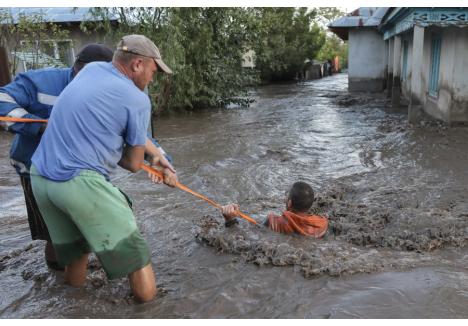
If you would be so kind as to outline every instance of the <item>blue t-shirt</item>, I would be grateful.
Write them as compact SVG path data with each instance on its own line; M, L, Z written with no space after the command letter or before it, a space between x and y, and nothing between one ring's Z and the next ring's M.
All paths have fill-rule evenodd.
M151 106L149 98L145 93L135 86L133 82L119 71L112 63L96 62L87 64L59 96L54 106L45 132L32 160L40 175L55 181L66 181L78 175L80 171L84 169L97 171L109 179L109 173L117 167L117 163L121 159L124 143L133 146L144 145L147 139L146 133L149 120Z

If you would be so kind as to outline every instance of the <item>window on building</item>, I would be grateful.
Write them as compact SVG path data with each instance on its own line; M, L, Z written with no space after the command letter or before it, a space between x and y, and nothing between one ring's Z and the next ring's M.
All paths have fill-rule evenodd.
M404 41L403 42L403 53L402 72L402 79L404 82L407 78L407 73L408 55L408 41L406 40Z
M21 50L14 54L21 59L26 70L47 67L68 67L72 65L74 61L74 54L71 40L52 40L41 40L39 43L36 41L32 43L27 41L21 41Z
M429 79L429 95L434 97L438 97L438 93L439 87L438 83L439 79L439 71L441 51L441 37L435 34L432 36L431 51L431 59Z
M22 71L26 71L40 68L49 67L66 67L62 62L44 53L29 52L23 51L12 52L12 54L19 61L18 63L22 66Z

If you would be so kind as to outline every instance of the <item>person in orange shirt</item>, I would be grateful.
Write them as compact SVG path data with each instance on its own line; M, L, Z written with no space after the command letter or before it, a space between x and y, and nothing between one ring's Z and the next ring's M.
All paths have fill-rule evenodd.
M264 225L276 232L287 234L296 233L301 235L319 238L323 237L327 230L328 226L328 218L316 215L312 215L308 213L314 201L314 193L312 187L308 184L304 182L295 182L289 191L286 201L286 210L280 215L269 213L264 223ZM236 217L240 207L236 204L229 204L222 207L222 213L225 220L225 226L228 227L238 223Z

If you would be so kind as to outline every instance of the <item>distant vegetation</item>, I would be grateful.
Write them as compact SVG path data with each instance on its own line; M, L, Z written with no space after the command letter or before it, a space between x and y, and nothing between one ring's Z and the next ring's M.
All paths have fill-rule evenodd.
M262 83L293 80L301 75L305 60L316 58L322 60L330 59L337 55L346 55L346 45L327 31L326 24L345 13L335 8L319 8L315 9L299 8L94 8L93 13L105 20L98 23L82 23L82 29L91 32L96 29L104 28L116 38L124 34L133 33L144 34L153 40L161 50L164 60L174 70L174 75L168 78L162 74L158 76L159 82L153 84L150 91L157 110L165 110L179 107L193 109L201 107L220 107L230 104L247 105L252 101L247 97L250 86ZM255 69L242 68L242 57L249 49L254 51ZM119 18L120 23L118 29L113 28L104 18L112 16Z
M115 44L121 36L130 33L143 34L152 39L159 48L165 61L175 73L170 77L158 74L158 82L152 84L149 90L156 111L178 108L194 109L206 107L221 107L231 104L246 106L252 101L248 98L249 87L263 83L286 81L301 78L305 60L318 59L324 61L338 55L345 58L347 47L343 42L327 31L326 24L345 13L335 8L173 8L110 7L106 8L92 8L90 12L101 20L82 22L81 29L85 32L91 34L98 30L105 30L107 40ZM39 16L30 19L22 18L20 24L10 25L8 33L20 39L32 39L28 46L33 47L37 38L44 38L43 33L47 29L58 35L60 31L41 20ZM243 54L253 51L255 68L242 68ZM107 17L118 17L119 25L113 24Z
M53 58L44 54L45 50L44 47L51 46L46 40L53 39L63 39L67 38L69 34L67 30L61 29L59 25L48 22L46 22L43 15L39 13L30 15L19 14L15 22L11 14L8 10L0 8L0 28L1 32L0 39L0 47L6 46L6 36L9 37L12 55L9 69L11 76L15 72L19 63L19 58L27 56L30 58L27 65L27 69L37 69L44 65L51 66L58 66L65 67L59 60L53 60Z

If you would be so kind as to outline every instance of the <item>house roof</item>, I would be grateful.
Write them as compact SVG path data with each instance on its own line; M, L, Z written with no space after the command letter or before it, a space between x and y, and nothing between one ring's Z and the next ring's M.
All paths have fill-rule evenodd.
M377 28L380 24L382 19L389 8L387 7L361 7L344 16L339 18L330 24L328 25L329 29L342 39L347 41L348 37L348 32L350 28Z
M13 18L13 22L17 24L19 15L22 14L29 16L31 15L38 14L43 15L43 17L46 22L61 23L70 22L93 21L98 21L102 18L93 16L90 12L90 7L12 7L10 8L0 8L8 12L10 12ZM117 17L109 17L110 20L117 20Z

